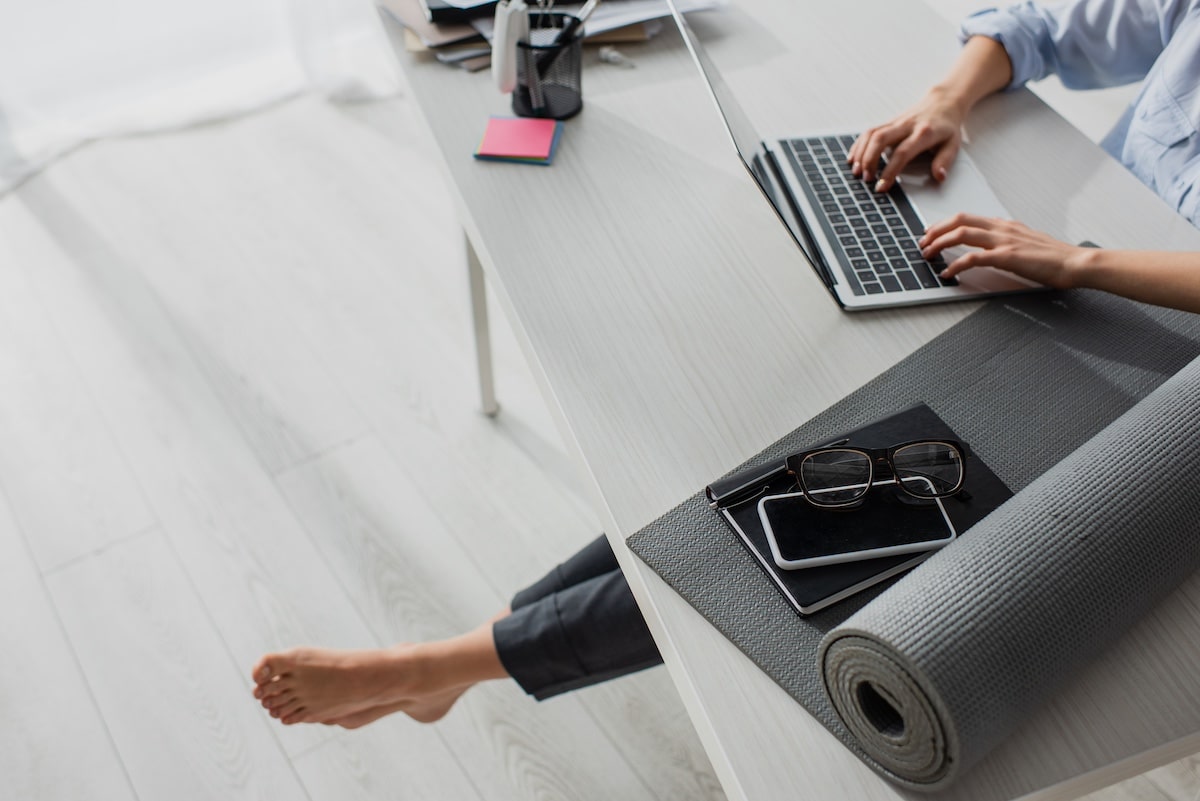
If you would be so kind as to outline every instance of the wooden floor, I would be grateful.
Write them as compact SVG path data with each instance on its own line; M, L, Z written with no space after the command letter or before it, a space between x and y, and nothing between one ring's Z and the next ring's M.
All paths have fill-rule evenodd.
M427 727L397 715L359 731L277 725L251 699L248 669L262 652L301 643L351 647L451 635L493 614L516 589L596 535L596 524L503 319L494 319L502 413L494 422L476 413L462 240L422 130L403 99L342 109L304 98L231 123L84 147L0 201L0 678L0 799L364 799L713 800L724 797L666 674L661 668L538 705L506 681L472 690L444 722ZM1096 799L1200 799L1200 771L1190 759L1110 789Z

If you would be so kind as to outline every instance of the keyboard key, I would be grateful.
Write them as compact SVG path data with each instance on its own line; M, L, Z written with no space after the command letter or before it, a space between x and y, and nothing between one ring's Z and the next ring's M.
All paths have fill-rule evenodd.
M843 235L848 235L852 233L851 227L848 225L842 224L833 226L834 233L840 236ZM897 256L899 253L898 248L897 250Z
M897 292L903 290L900 283L894 275L884 275L879 278L882 285L887 292Z
M829 222L835 225L842 224L846 222L846 218L843 214L837 213L832 214L828 215Z
M842 236L838 239L844 247L850 247L856 245L857 241L854 236Z
M882 223L884 218L878 213L873 212L865 215L866 220L871 223Z
M901 257L901 252L900 248L893 246L888 246L883 248L883 253L889 260L898 259Z
M876 277L873 271L868 269L864 270L856 270L856 273L861 281L865 283L868 282L872 282L876 281Z
M928 263L921 261L911 265L922 287L929 288L935 288L941 285Z
M870 294L879 294L883 292L883 288L877 283L864 283L863 288Z
M898 278L904 289L909 291L918 289L920 285L916 278L910 270L896 270L894 274Z
M866 270L870 270L870 266L869 262L861 258L851 258L851 266L857 271Z
M862 249L858 247L848 247L846 251L847 256L852 259L860 259L864 257L864 253Z

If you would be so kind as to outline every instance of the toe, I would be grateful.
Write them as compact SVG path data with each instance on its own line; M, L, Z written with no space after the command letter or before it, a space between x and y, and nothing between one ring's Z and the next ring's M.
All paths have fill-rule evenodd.
M291 677L285 675L277 678L266 684L259 687L257 696L261 699L265 700L278 695L289 693L294 689Z
M299 699L292 697L286 699L271 707L271 711L272 715L279 717L285 716L290 713L296 710L300 705Z
M303 706L294 710L289 710L288 714L281 717L281 722L285 725L290 725L301 722L304 722L306 718L305 714L307 710Z
M290 691L276 694L263 699L262 703L265 708L274 709L283 707L289 703L295 701L295 696Z
M258 662L252 670L252 678L256 684L260 685L270 680L275 674L272 664L273 656L265 656Z

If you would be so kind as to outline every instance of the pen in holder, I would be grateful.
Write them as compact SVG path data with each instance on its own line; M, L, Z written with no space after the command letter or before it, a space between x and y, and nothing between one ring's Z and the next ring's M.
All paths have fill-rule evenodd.
M528 39L516 42L517 80L512 96L512 109L518 116L566 119L578 113L582 108L581 85L582 45L582 30L576 18L564 13L530 13Z

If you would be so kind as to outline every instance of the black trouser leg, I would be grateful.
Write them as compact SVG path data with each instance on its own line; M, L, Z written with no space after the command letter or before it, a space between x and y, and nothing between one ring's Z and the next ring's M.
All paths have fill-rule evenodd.
M512 601L513 614L493 624L493 635L502 664L525 691L539 700L660 664L662 660L606 539L601 536L528 588L517 593Z

